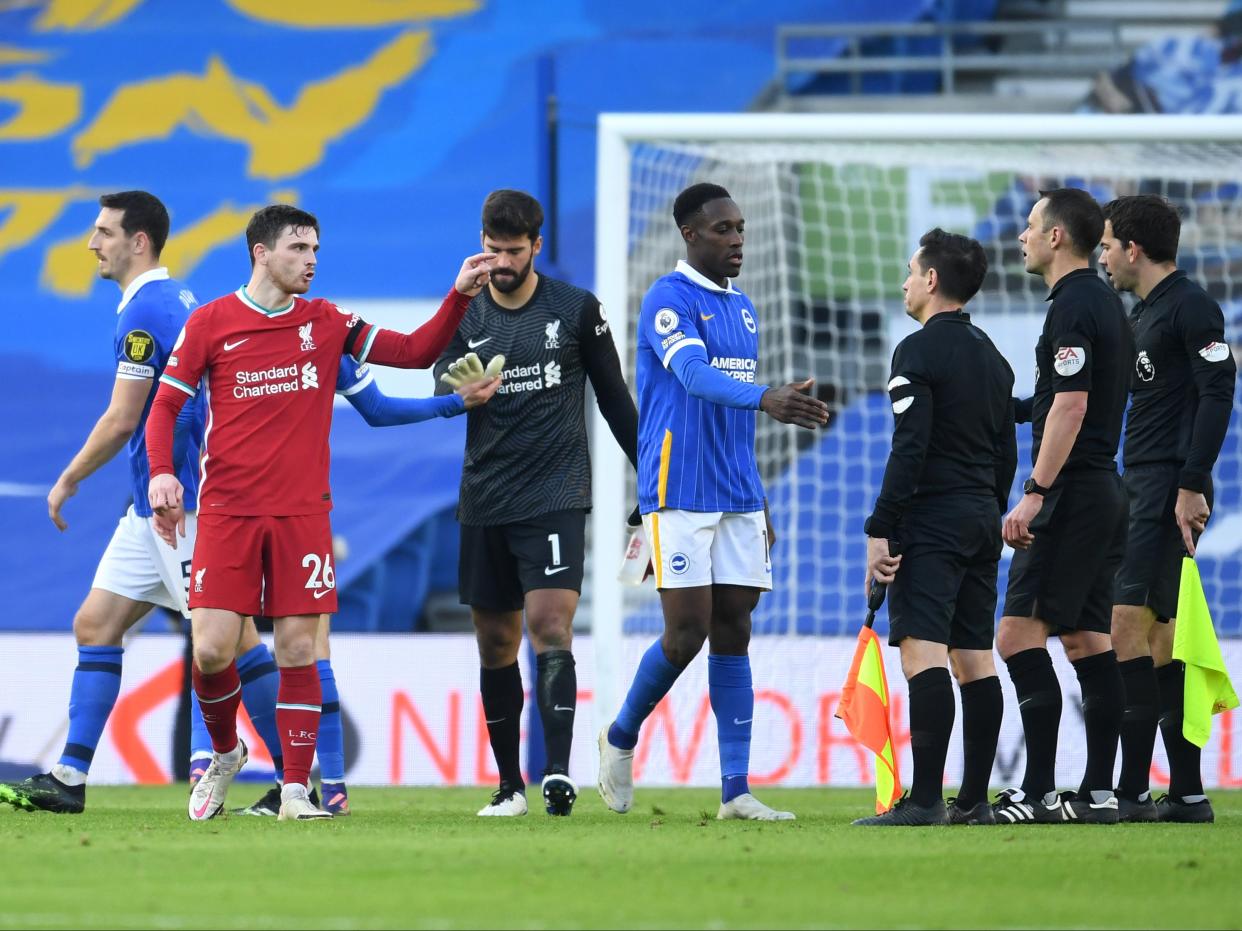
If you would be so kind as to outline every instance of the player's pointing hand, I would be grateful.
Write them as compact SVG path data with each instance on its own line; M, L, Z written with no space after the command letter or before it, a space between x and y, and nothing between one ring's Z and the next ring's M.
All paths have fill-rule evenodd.
M814 383L814 378L801 382L788 384L779 388L769 388L763 395L760 401L760 409L779 422L793 424L810 430L828 423L829 416L827 404L809 395Z
M464 260L455 283L455 289L465 295L474 296L490 281L491 262L497 258L495 253L486 252L473 255Z

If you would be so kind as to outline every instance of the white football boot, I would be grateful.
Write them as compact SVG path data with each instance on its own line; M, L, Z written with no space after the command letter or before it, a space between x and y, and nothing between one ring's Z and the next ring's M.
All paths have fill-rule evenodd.
M632 806L634 794L633 771L634 749L624 750L612 745L608 740L608 727L606 726L598 735L599 759L598 790L607 807L616 813L627 813Z
M506 784L502 784L493 794L490 802L477 812L477 816L490 817L513 817L527 815L528 807L525 795L521 790L511 788Z
M319 808L310 800L306 786L295 783L286 783L281 790L281 804L277 820L295 820L299 821L333 819L332 813Z
M192 788L188 805L188 814L191 821L204 821L213 818L223 809L229 787L234 778L248 760L248 753L245 743L239 737L237 746L233 751L223 754L213 752L209 766Z
M761 802L750 793L744 793L720 805L717 815L717 820L796 821L795 815L791 812L775 810Z

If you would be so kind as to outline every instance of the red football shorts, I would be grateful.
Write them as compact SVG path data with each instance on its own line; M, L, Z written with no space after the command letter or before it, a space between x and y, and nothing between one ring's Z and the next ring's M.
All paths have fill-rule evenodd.
M244 615L263 614L274 618L337 612L337 600L330 519L327 513L286 517L247 517L200 513L191 571L189 607L221 608Z

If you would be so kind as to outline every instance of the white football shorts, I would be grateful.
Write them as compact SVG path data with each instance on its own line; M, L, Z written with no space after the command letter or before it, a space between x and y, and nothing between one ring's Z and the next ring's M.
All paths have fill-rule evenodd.
M149 603L177 611L188 618L188 585L196 531L196 514L186 514L186 536L178 539L175 551L161 540L154 529L152 518L138 516L132 504L120 521L99 563L92 587L102 589L136 601Z
M725 584L772 590L772 572L764 511L738 513L724 512L700 512L672 509L663 509L643 516L644 524L652 549L652 559L657 588L685 588Z

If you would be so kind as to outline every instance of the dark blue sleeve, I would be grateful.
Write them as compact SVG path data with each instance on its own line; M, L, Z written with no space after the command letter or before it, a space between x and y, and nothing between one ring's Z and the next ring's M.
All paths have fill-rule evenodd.
M363 417L369 425L378 427L417 423L437 417L452 417L465 411L465 401L458 395L454 394L425 398L401 398L386 396L372 380L362 389L345 397Z

